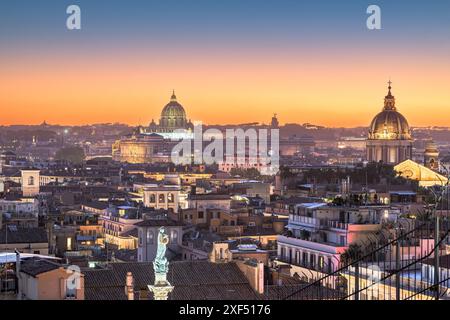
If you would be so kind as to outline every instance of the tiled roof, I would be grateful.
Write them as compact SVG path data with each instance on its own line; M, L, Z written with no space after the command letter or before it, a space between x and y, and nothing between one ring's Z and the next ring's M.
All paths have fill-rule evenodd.
M131 237L138 238L138 230L137 228L133 228L133 229L127 231L121 234L123 235L120 236L125 237L129 236Z
M32 276L35 277L40 274L54 270L60 268L61 266L60 264L50 261L42 259L34 258L30 258L32 259L27 259L22 261L20 268L21 272Z
M46 230L41 228L17 228L16 231L11 231L9 227L5 227L0 230L0 244L28 243L47 243L48 239Z
M231 198L231 196L227 194L199 194L195 195L191 195L189 196L189 200L230 200Z
M86 202L82 204L84 206L101 210L103 210L109 207L109 203L107 202L96 201L94 202Z
M246 227L243 232L242 236L260 236L275 235L279 234L272 228L252 227Z
M217 264L206 261L179 261L170 263L167 279L175 288L168 298L175 300L239 299L252 300L259 299L259 297L253 290L249 284L247 278L244 276L235 263ZM108 300L125 299L124 287L127 272L132 272L135 285L135 290L148 290L147 286L154 283L154 275L152 263L112 263L107 270L88 270L84 272L85 276L85 295L86 299L97 300Z
M308 283L301 284L295 285L290 284L276 285L270 285L265 287L264 300L269 300L324 300L322 299L338 300L346 296L344 293L340 291L331 289L321 286L308 286Z
M152 227L171 226L183 226L183 223L179 222L169 219L148 219L141 222L135 224L136 226L141 227Z

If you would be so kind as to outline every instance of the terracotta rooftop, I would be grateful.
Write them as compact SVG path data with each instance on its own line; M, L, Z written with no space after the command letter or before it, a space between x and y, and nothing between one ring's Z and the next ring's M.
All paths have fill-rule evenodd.
M20 268L21 272L32 276L35 277L40 274L44 273L57 269L61 267L61 265L52 261L36 258L30 258L32 259L27 259L22 261Z
M135 226L142 227L152 227L171 226L183 226L183 223L179 222L169 219L148 219L141 222L135 224Z
M247 278L241 272L235 263L216 264L208 261L178 261L170 263L167 279L175 288L173 292L169 295L169 299L174 300L193 300L226 299L255 300L260 298L249 285ZM85 297L89 300L125 300L126 298L124 291L125 281L127 272L131 272L134 278L135 290L148 290L146 285L153 284L154 280L153 263L111 263L108 269L87 270L83 272L85 276Z
M0 231L0 244L28 243L47 243L48 239L46 230L42 228L10 228L13 226L4 226Z

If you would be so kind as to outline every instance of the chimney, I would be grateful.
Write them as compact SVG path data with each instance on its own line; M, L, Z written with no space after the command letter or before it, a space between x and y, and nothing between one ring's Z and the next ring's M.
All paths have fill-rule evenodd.
M131 272L127 272L126 279L126 285L125 290L126 292L127 300L134 300L134 281L133 276Z
M264 294L264 277L265 279L264 273L264 269L265 267L263 262L261 261L260 260L257 264L257 283L256 288L258 293L260 294Z
M231 252L229 250L229 244L225 242L213 242L213 246L212 250L209 255L209 261L213 263L219 263L228 262L232 260Z

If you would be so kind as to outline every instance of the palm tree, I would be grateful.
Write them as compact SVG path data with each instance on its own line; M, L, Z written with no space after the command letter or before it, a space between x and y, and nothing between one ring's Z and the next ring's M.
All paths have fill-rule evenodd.
M346 266L350 265L357 260L362 257L363 253L362 247L359 244L353 243L349 245L349 246L345 251L345 252L341 254L341 259L340 259L342 266Z

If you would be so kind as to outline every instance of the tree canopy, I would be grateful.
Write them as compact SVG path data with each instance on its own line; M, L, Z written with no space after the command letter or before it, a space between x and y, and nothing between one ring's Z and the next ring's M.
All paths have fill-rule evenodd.
M85 155L84 150L80 147L72 146L74 147L65 147L58 150L55 156L56 161L57 160L63 160L68 161L75 164L79 164L83 162Z

